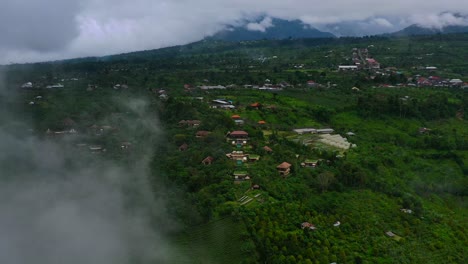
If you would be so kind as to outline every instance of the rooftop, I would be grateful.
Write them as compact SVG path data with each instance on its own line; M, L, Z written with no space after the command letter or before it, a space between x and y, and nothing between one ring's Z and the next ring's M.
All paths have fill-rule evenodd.
M286 162L284 162L277 166L278 169L287 169L291 167L292 165Z

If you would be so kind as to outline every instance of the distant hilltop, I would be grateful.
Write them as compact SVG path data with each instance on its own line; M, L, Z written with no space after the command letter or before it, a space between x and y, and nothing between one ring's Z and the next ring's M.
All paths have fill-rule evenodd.
M422 35L447 34L464 33L468 33L468 26L455 25L447 26L440 28L428 28L413 24L399 31L390 34L388 35L395 36L401 36Z
M285 39L316 38L336 38L334 34L327 32L323 32L304 23L299 20L293 20L291 21L273 18L274 19L266 18L262 20L254 23L250 23L240 26L229 26L228 28L217 33L208 39L222 40L227 41L246 41L268 39Z
M220 31L207 39L221 40L226 41L235 41L272 40L294 39L313 38L333 38L351 36L382 35L383 31L366 32L359 21L353 21L345 23L327 25L320 27L320 30L299 20L287 20L267 17L251 21L245 21L236 25L228 25L225 29ZM468 33L468 25L449 25L439 28L423 26L417 24L413 24L397 31L383 34L386 36L397 36L427 35L442 34ZM339 32L335 32L336 27L340 29Z

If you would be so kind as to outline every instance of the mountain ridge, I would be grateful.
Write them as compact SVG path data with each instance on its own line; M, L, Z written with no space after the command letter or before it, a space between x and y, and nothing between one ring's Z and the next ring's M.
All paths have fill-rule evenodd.
M248 29L248 24L240 26L231 26L215 34L207 39L230 41L246 41L266 39L275 39L279 40L283 39L314 38L337 38L333 33L321 31L304 23L299 20L285 20L273 18L267 26L257 29ZM250 24L260 25L256 23L252 23Z

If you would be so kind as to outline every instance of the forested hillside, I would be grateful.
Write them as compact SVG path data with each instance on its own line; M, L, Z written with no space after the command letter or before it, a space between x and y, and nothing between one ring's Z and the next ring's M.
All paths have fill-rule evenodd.
M394 38L387 37L253 41L241 42L203 41L183 46L104 57L1 67L10 93L0 94L1 104L12 108L31 125L28 133L60 143L64 147L95 161L94 156L128 165L149 159L147 184L157 198L162 198L171 224L165 231L169 246L167 263L468 263L467 215L468 173L468 125L465 112L468 102L468 34ZM158 137L145 124L157 123ZM145 115L137 115L128 109L136 109ZM140 201L137 195L128 205ZM339 66L357 66L351 70ZM129 188L129 197L135 197Z

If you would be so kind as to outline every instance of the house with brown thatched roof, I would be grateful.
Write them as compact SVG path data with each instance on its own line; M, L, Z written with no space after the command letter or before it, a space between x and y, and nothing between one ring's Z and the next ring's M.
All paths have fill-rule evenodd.
M286 162L284 162L282 163L276 167L278 171L281 174L279 175L285 176L289 175L290 171L290 169L292 165Z
M199 131L196 133L196 137L199 138L204 138L210 134L212 132L206 131Z
M270 147L266 146L263 147L263 148L266 152L271 153L273 151Z
M206 157L202 162L202 164L207 165L211 165L214 160L214 158L210 156Z
M185 143L183 144L181 146L180 145L178 149L180 150L178 151L186 151L187 150L189 146Z
M72 128L76 126L76 122L72 119L68 117L66 118L62 121L62 124L65 129L66 128Z

